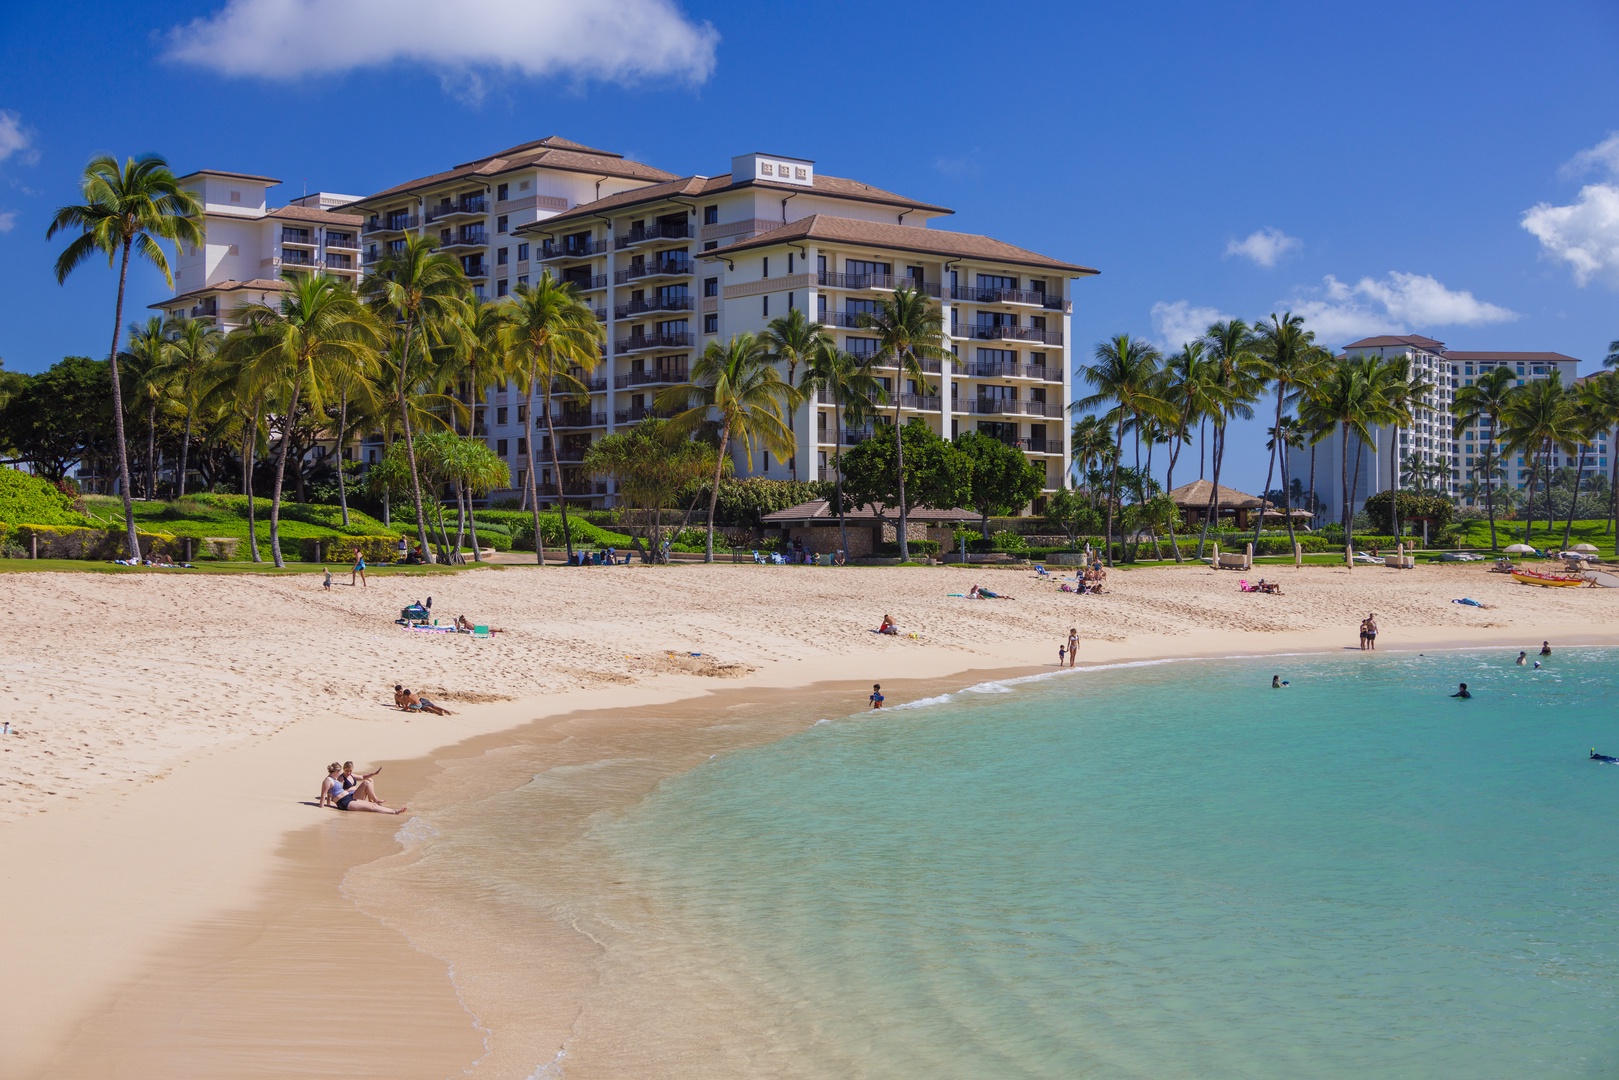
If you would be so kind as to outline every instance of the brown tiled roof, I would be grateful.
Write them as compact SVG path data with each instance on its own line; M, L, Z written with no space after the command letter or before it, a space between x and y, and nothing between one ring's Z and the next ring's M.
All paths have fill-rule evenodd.
M807 191L803 186L752 179L734 184L731 174L713 177L695 176L620 193L586 204L527 226L525 231L546 231L546 226L565 220L571 220L641 203L682 196L693 197L749 187L756 187L800 193ZM811 191L817 194L944 213L954 213L950 209L914 200L853 180L816 173Z
M391 187L359 201L355 205L361 205L407 192L460 179L478 181L520 168L539 167L658 182L677 179L674 174L632 161L613 153L571 149L580 145L554 136L481 159L461 164L451 169Z
M761 520L763 524L780 526L784 525L820 523L836 525L838 516L832 508L829 500L820 499L807 501L764 516ZM907 514L911 522L942 522L953 523L979 520L979 515L974 511L959 508L948 510L919 507ZM849 521L871 523L880 520L876 511L870 504L846 509L845 518ZM890 510L890 517L898 513Z
M326 210L318 208L293 205L288 205L269 212L264 217L271 218L304 221L348 228L358 228L363 219L359 213L343 210Z
M1556 352L1464 351L1446 351L1445 356L1447 360L1474 361L1542 362L1558 361L1567 362L1579 362L1577 358Z
M245 290L260 291L283 291L289 287L285 281L277 279L252 279L245 281L225 279L210 285L175 295L159 302L148 305L149 309L164 308L178 302L217 292L229 292Z
M277 185L283 182L278 179L260 175L209 169L198 169L176 179L182 181L199 176L214 176L260 182L270 185Z
M508 148L496 153L493 157L509 157L538 149L555 149L576 151L606 157L622 159L623 155L610 151L595 148L558 136L550 136Z
M725 257L739 250L814 240L924 253L955 258L967 258L1022 265L1074 275L1096 275L1097 269L1064 262L985 236L910 226L866 221L818 214L809 216L735 244L704 254L708 258Z
M1384 335L1365 338L1345 346L1346 349L1369 348L1384 348L1404 346L1414 347L1427 351L1444 351L1444 343L1419 335L1397 336Z

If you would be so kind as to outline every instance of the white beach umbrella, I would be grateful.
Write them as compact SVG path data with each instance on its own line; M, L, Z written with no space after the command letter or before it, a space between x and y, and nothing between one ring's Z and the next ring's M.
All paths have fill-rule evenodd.
M1584 552L1597 552L1598 548L1594 545L1582 542L1571 546L1570 550Z
M1532 553L1536 550L1528 545L1520 543L1515 543L1503 549L1506 553Z

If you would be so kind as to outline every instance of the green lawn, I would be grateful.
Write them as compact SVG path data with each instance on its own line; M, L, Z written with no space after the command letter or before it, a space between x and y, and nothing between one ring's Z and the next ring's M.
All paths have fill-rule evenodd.
M288 562L284 569L278 569L271 563L205 561L197 563L193 569L167 569L122 566L109 562L63 559L0 559L0 573L49 572L105 573L118 574L161 574L175 576L213 574L320 575L323 564ZM496 564L470 563L463 566L367 566L367 578L397 576L437 576L479 569L501 570L507 568ZM335 582L347 583L348 566L329 565Z
M1497 544L1502 547L1516 543L1526 542L1539 549L1556 549L1562 547L1565 522L1558 522L1548 531L1544 519L1534 524L1529 541L1524 540L1524 521L1505 521L1497 519ZM1573 524L1569 540L1570 545L1583 542L1595 545L1603 552L1613 552L1615 539L1606 520L1577 520ZM1457 546L1489 549L1489 522L1485 521L1468 522Z

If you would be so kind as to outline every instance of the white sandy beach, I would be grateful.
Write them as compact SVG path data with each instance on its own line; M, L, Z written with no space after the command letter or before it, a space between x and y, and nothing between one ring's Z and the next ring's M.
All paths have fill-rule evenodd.
M341 818L309 808L327 760L418 760L462 741L583 709L615 709L690 698L718 689L766 692L833 680L943 680L973 671L1050 667L1070 625L1079 628L1082 663L1138 658L1354 648L1357 621L1375 610L1383 649L1465 644L1613 643L1619 592L1525 588L1474 563L1398 572L1381 568L1264 568L1256 574L1217 573L1201 566L1112 572L1107 596L1072 596L1027 570L748 567L512 568L433 578L374 578L369 588L319 589L319 577L7 574L14 625L0 677L0 708L16 734L0 738L1 923L7 930L0 958L0 1077L44 1076L61 1047L93 1017L160 952L210 917L257 902L284 861L278 853L287 836L327 820L386 837L393 820ZM461 614L508 631L489 640L406 632L390 621L429 587L441 619ZM458 713L454 717L406 716L387 706L395 681L426 692ZM1236 582L1262 574L1283 582L1284 596L1241 595ZM1018 599L980 602L949 597L978 581ZM871 634L886 612L913 638ZM1465 595L1491 606L1480 610L1449 602Z

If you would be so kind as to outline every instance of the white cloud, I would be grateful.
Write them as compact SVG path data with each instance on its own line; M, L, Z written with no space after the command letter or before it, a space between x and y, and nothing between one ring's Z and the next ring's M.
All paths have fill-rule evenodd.
M1172 302L1158 302L1153 305L1150 312L1157 343L1161 348L1170 351L1178 351L1187 343L1202 336L1212 323L1233 318L1215 308L1207 306L1193 306L1188 300L1179 300Z
M37 160L38 155L32 144L32 132L23 125L18 113L7 110L0 110L0 161L4 161L15 155L20 155L20 159L25 163L30 164Z
M1467 290L1451 290L1431 276L1392 271L1383 279L1364 277L1351 285L1329 274L1319 289L1301 291L1285 306L1295 314L1304 316L1306 328L1313 330L1323 345L1372 334L1418 332L1443 326L1475 326L1510 321L1519 317L1514 311L1476 298Z
M0 211L0 233L8 233L12 231L16 223L16 211Z
M1600 143L1575 155L1561 170L1563 176L1579 176L1604 171L1612 182L1598 182L1582 187L1575 202L1562 206L1542 202L1523 213L1520 225L1540 241L1544 254L1570 264L1577 284L1583 287L1596 277L1619 290L1619 131Z
M580 3L575 0L489 0L464 7L425 0L230 0L221 11L169 31L166 57L226 74L288 80L404 61L423 63L439 73L447 88L463 96L482 96L486 72L513 73L531 77L558 76L619 82L668 77L701 83L713 72L718 34L710 24L688 21L672 0L616 0L612 3Z
M1285 234L1282 230L1272 227L1265 227L1254 232L1240 241L1234 239L1228 242L1225 253L1226 257L1241 256L1250 259L1258 265L1268 268L1273 267L1284 255L1303 246L1301 239Z

